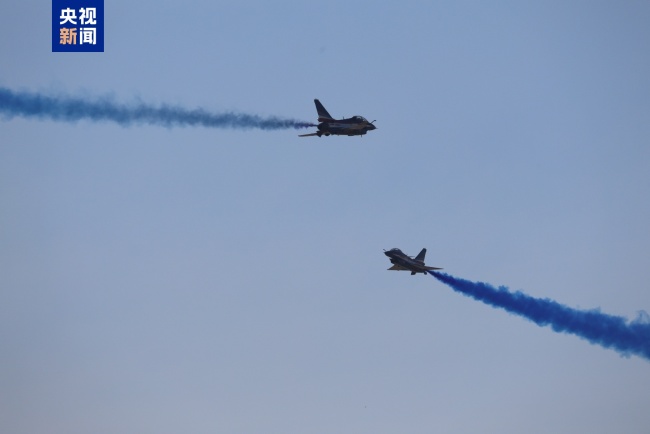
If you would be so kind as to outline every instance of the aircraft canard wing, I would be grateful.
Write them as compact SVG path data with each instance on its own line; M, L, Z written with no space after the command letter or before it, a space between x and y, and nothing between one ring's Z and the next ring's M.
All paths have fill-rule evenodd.
M299 135L299 137L303 137L316 136L319 134L317 133L308 133L310 134L305 134Z

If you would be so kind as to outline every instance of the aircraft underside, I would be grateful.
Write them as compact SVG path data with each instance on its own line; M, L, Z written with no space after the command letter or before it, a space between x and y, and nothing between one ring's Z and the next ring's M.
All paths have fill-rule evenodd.
M358 135L359 136L364 135L367 133L365 131L361 132L347 132L335 131L337 132L331 131L320 131L315 134L319 137L324 136L337 135L341 135L354 136Z
M364 129L346 127L324 124L317 125L319 130L317 134L319 137L323 135L327 136L332 135L344 135L351 136L360 135L364 135L368 132Z
M415 275L417 273L427 274L428 271L416 267L411 264L404 264L396 262L391 261L394 265L388 270L394 270L399 271L401 270L406 271L410 271L411 275Z

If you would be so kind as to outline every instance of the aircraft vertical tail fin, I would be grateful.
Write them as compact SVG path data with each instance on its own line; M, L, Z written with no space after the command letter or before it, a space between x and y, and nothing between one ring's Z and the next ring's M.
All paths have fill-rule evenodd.
M420 252L414 259L417 261L424 262L425 257L426 253L426 248L423 248Z
M332 116L331 116L317 98L314 101L315 103L318 115L318 121L320 122L328 120L333 120Z

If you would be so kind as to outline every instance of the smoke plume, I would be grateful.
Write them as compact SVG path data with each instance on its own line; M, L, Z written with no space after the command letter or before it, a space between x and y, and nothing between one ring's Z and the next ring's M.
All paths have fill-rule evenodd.
M314 126L311 123L278 117L262 117L251 114L231 112L213 113L200 108L188 109L179 106L163 105L158 106L142 103L120 104L106 98L101 98L90 100L85 98L64 96L51 96L37 93L17 92L0 86L0 114L7 118L18 117L45 119L66 122L74 122L82 120L114 122L122 126L128 126L134 124L145 124L169 127L182 126L199 126L213 128L276 130L285 129L298 129Z
M431 275L456 291L494 307L503 309L510 313L522 316L540 326L550 326L554 331L572 334L603 347L612 349L625 356L633 354L650 360L650 325L647 314L642 311L634 321L629 321L625 318L602 313L599 309L583 310L568 307L549 299L534 298L519 291L511 292L507 287L501 286L497 288L482 282L474 282L462 279L440 272L430 271Z

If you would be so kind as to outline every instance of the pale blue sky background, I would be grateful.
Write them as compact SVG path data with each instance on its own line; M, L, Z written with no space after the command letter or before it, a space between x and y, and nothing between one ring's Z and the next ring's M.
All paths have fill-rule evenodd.
M107 1L105 54L51 54L50 1L0 2L0 85L11 89L112 97L121 102L142 101L317 120L312 98L319 98L334 116L364 115L379 127L365 137L298 138L293 130L273 132L131 126L85 122L70 124L19 118L0 120L0 432L7 433L407 433L641 433L650 427L650 363L638 357L626 358L572 336L561 335L462 296L429 277L390 272L382 248L399 247L412 255L427 246L427 262L460 277L502 284L573 306L631 317L649 307L650 207L650 4L642 1L446 2L235 2Z

